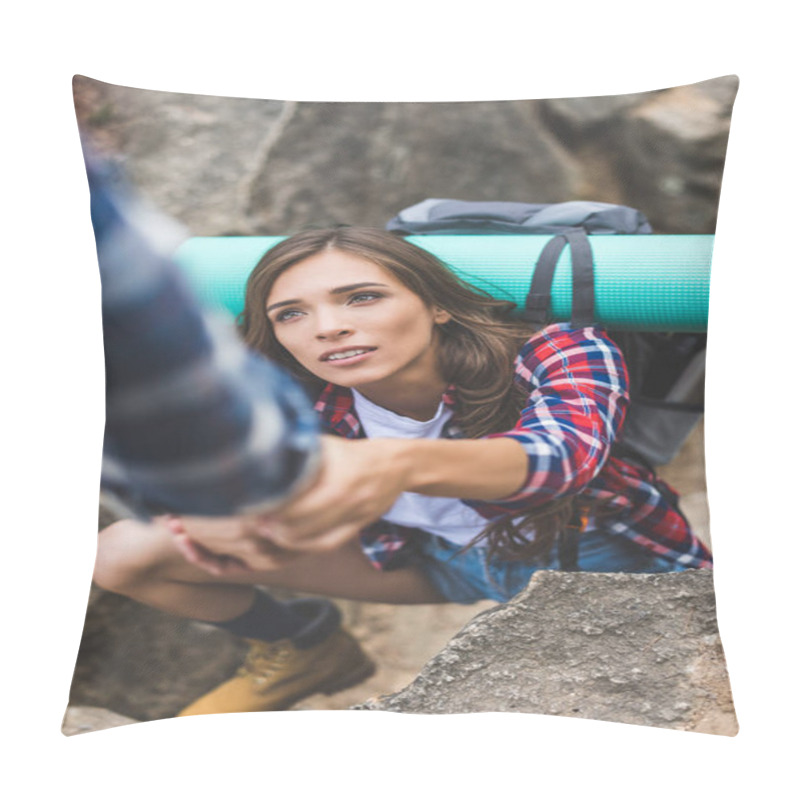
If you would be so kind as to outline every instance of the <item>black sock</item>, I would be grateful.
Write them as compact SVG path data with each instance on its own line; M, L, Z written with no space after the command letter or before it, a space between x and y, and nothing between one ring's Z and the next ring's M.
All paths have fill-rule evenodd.
M302 631L308 624L308 618L296 610L292 604L279 601L263 591L256 590L253 602L249 609L239 616L227 621L209 623L240 637L268 641L275 641L286 638L291 638Z

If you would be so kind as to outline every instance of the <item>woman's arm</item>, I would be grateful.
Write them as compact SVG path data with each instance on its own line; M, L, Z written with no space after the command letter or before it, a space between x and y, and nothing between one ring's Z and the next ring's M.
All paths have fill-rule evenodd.
M515 429L491 437L515 440L523 447L528 461L527 476L520 488L498 502L487 503L478 497L464 501L487 517L541 506L557 498L581 492L603 467L610 454L611 446L621 430L628 404L628 376L623 357L615 343L600 329L593 327L574 329L567 324L551 325L539 333L521 351L517 365L517 377L529 392L529 398Z
M492 500L516 493L526 482L528 471L528 459L524 446L510 438L486 438L474 440L373 440L388 448L394 468L400 470L404 478L404 490L431 496Z

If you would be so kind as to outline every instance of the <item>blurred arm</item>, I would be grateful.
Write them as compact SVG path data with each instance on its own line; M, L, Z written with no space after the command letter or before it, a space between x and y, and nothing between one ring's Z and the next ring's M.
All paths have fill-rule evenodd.
M171 223L145 210L107 168L87 157L92 216L102 282L102 301L107 393L103 472L103 486L141 516L169 512L216 516L267 510L307 483L317 471L318 445L316 414L298 386L284 373L238 341L230 325L204 319L169 254L174 248L174 236L166 247L160 242Z

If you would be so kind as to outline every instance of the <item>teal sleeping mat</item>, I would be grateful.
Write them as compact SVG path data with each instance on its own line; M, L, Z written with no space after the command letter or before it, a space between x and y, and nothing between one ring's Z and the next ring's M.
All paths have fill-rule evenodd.
M595 315L598 322L612 329L701 332L707 329L711 261L714 235L595 235L590 237L595 267ZM408 236L411 241L434 254L463 279L497 297L524 307L533 268L550 236L509 235ZM175 256L202 304L211 309L224 309L235 315L242 311L247 278L265 252L285 237L252 237L193 237L180 246ZM552 318L558 321L569 320L571 309L571 265L569 248L565 248L558 262L552 286Z

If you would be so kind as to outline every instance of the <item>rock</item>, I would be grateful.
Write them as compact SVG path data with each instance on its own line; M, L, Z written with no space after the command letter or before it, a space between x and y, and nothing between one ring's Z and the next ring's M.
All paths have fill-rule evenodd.
M62 733L67 736L112 728L137 722L137 720L115 713L107 709L94 707L80 706L71 706L67 709L62 726Z
M77 706L98 706L137 720L151 720L169 717L232 674L241 662L246 649L241 641L216 628L165 614L121 596L103 590L93 584L90 593L88 609L71 689L70 704ZM109 495L101 493L99 508L99 531L122 518L126 514Z
M738 83L737 79L729 77L694 85L678 87L657 94L649 101L636 107L631 114L631 124L626 126L621 142L619 166L632 205L639 207L646 203L651 221L660 233L713 233L716 223L716 213L730 124L730 110Z
M309 225L363 224L381 227L401 209L427 197L554 202L573 198L579 182L579 169L566 151L543 129L532 101L481 103L299 103L253 183L249 213L260 220L259 229L268 234L290 233Z
M152 720L170 717L190 702L233 674L244 657L245 648L241 641L218 629L170 616L115 594L101 591L94 596L88 611L70 693L70 705L100 707L137 720Z
M128 176L153 204L188 227L192 235L245 235L253 232L248 225L245 208L249 195L248 180L260 167L280 123L285 104L279 101L147 91L78 78L75 92L79 97L91 94L87 107L77 102L79 121L110 150L122 151Z
M653 96L656 92L646 92L623 95L579 98L547 99L540 101L542 113L550 128L564 140L574 144L582 141L589 137L606 137L608 130L622 121L629 110Z
M735 736L738 729L716 619L712 573L704 569L685 572L650 575L541 572L535 575L528 588L508 603L478 614L445 648L424 667L418 678L402 691L355 707L362 709L434 714L491 711L515 711L595 719Z
M713 233L730 113L738 81L731 76L673 89L616 96L544 100L453 103L332 103L259 100L147 91L75 78L76 112L83 128L107 149L121 152L135 184L162 209L188 226L194 235L260 234L282 235L313 226L344 224L382 225L402 208L428 197L545 202L585 199L628 204L643 210L659 233Z
M587 182L582 192L592 198L625 204L642 209L658 233L713 233L730 123L731 110L739 80L732 75L695 84L657 91L615 96L545 100L541 101L542 116L555 135L566 145L581 165ZM617 200L606 199L612 193Z
M397 211L428 196L530 200L532 191L542 203L574 198L580 182L579 167L541 125L533 101L515 101L491 103L296 103L145 91L78 78L76 82L76 104L82 125L110 149L124 153L124 163L134 183L160 208L189 227L193 235L280 235L309 227L347 223L383 226Z

